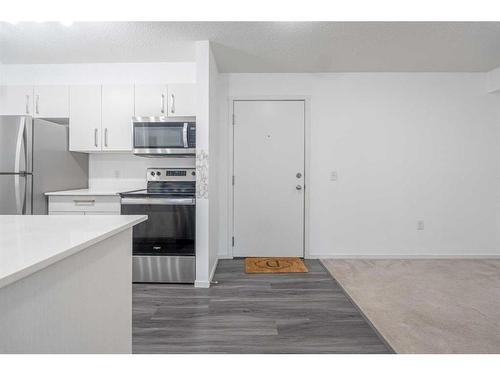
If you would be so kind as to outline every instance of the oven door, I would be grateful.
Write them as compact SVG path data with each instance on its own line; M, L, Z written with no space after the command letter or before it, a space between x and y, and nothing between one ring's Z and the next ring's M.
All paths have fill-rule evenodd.
M121 213L125 215L148 215L148 220L133 227L133 256L195 256L195 202L194 198L132 198L122 197Z

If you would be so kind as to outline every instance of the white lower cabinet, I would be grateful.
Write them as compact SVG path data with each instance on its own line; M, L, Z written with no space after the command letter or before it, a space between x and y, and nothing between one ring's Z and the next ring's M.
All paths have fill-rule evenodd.
M120 197L116 195L104 196L70 196L66 195L62 196L52 195L49 198L49 215L72 215L76 214L85 215L116 215L121 213L121 202Z

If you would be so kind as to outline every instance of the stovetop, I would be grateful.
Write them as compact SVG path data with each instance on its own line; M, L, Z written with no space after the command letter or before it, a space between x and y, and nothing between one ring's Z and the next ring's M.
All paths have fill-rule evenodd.
M146 197L167 198L195 198L196 188L196 173L194 168L148 168L146 176L147 184L147 188L120 193L120 196L125 197L148 198Z

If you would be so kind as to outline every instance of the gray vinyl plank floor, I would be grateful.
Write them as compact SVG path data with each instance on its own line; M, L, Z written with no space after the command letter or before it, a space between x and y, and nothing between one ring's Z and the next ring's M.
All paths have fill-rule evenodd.
M243 259L220 260L214 278L219 283L208 289L201 289L188 285L162 284L133 284L133 353L391 353L390 349L382 342L372 328L345 295L337 283L317 260L305 260L310 272L303 274L245 274Z

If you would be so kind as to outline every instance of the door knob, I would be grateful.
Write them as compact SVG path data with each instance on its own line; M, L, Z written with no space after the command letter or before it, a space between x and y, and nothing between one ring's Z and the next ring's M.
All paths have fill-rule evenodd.
M301 190L302 188L302 186L300 185L296 185L296 190Z

